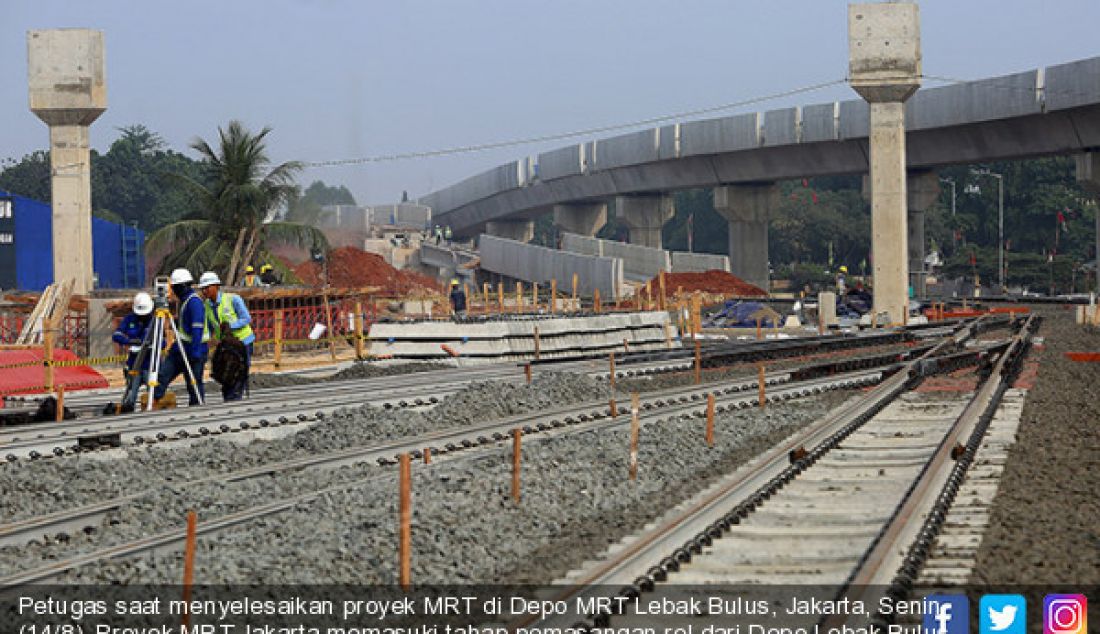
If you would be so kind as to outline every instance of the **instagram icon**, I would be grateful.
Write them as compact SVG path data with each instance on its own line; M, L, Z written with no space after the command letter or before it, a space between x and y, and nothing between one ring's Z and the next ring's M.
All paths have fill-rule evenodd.
M1045 596L1043 605L1044 627L1044 634L1087 634L1087 601L1085 595L1075 594L1051 594Z

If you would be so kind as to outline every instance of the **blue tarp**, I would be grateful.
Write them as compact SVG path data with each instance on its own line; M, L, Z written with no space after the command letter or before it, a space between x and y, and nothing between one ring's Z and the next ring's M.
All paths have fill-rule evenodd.
M52 207L47 203L0 191L0 196L13 199L14 241L16 256L16 279L18 288L24 290L42 290L53 281L52 236ZM144 286L145 279L144 244L145 232L98 218L92 217L93 267L98 278L98 288L135 288ZM128 232L132 237L132 246L137 246L126 254L124 237Z

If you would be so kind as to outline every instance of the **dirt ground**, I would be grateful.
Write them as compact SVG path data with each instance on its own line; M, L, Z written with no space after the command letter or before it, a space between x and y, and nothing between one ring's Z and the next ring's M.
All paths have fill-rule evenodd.
M1065 358L1065 351L1100 351L1100 331L1074 324L1074 311L1055 306L1037 309L1045 318L1038 336L1046 338L1041 349L1032 349L1031 358L1038 360L1038 374L1026 400L1020 427L995 502L990 524L979 551L973 579L990 584L1059 584L1094 585L1100 583L1100 434L1100 405L1097 388L1100 383L1100 363L1077 363Z

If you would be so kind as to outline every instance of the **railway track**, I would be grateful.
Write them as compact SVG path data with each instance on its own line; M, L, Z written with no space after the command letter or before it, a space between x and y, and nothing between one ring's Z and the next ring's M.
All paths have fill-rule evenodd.
M386 408L429 407L473 382L495 380L524 381L522 368L511 363L471 368L459 368L364 379L328 382L257 391L254 398L239 402L134 414L0 428L0 455L8 462L68 455L82 450L145 444L316 423L339 408L369 404ZM920 331L917 337L904 330L854 337L834 335L823 339L768 341L735 344L735 353L719 345L718 356L704 357L702 365L713 369L716 359L737 362L775 354L785 358L800 353L819 354L834 350L885 345L915 339L919 341L958 329L958 323ZM647 376L691 368L693 351L683 351L671 356L635 352L622 357L615 375L620 378ZM604 379L609 375L608 367L603 359L532 364L532 372L577 372Z
M407 452L419 456L425 447L431 447L434 460L476 455L471 449L497 447L509 440L508 433L518 426L534 440L603 427L630 425L629 409L622 405L617 406L620 416L612 419L608 403L599 400L553 412L541 412L409 438L383 442L375 445L304 457L225 474L219 474L176 486L187 487L204 483L229 483L310 469L329 469L367 462L391 465L400 454ZM757 400L755 379L726 383L720 387L704 385L667 389L645 395L640 401L640 418L645 425L680 415L702 416L706 406L706 394L715 393L717 412L754 406ZM117 544L0 578L0 586L9 588L27 584L49 582L68 571L89 564L109 559L176 550L182 543L184 531L171 530L121 544ZM98 523L124 505L140 498L145 493L140 493L0 526L0 545L16 546L36 538L53 538L57 533L78 530L84 526ZM773 373L765 379L771 385L768 398L773 403L821 393L828 390L858 387L877 383L898 366L896 356L890 363L840 374L792 380L792 371ZM208 535L282 512L330 493L368 484L380 478L392 478L392 471L386 471L348 482L251 507L206 521L199 530Z
M688 501L559 581L563 589L553 598L592 600L617 596L628 600L588 614L585 625L624 627L683 627L690 619L635 612L631 600L646 594L645 602L681 600L702 586L733 588L746 602L757 596L772 606L777 586L816 588L819 600L860 600L875 607L879 598L905 599L987 426L1038 321L1031 317L978 373L989 377L972 396L932 397L912 392L925 377L952 366L935 361L947 350L959 347L982 329L970 327L913 360L862 398L805 429ZM777 615L776 627L838 626L846 619L812 614ZM548 619L543 626L574 626L575 615ZM871 608L861 619L888 620Z

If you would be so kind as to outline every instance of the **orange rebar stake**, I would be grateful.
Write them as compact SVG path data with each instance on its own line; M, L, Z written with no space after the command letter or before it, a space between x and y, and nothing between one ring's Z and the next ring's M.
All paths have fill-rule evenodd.
M423 464L431 464L431 447L426 447L423 451Z
M631 481L636 480L638 461L638 444L640 431L639 410L639 395L636 393L632 393L632 410L631 433L629 461L629 477Z
M182 625L190 627L190 612L188 607L190 603L194 572L194 560L196 547L197 515L194 510L189 510L187 516L187 523L185 543L183 587L183 604Z
M759 406L762 410L766 405L766 395L765 372L765 368L763 362L758 365L758 380L759 402Z
M55 422L61 422L64 420L64 411L65 389L64 384L57 386Z
M527 363L524 367L524 372L527 384L530 385L532 380L532 373L531 364Z
M714 443L714 425L715 403L715 394L709 393L707 399L706 422L706 431L705 436L706 442L709 447L713 447Z
M518 504L521 499L521 482L520 478L521 468L521 445L522 431L519 427L513 429L513 461L512 484L512 495L514 502Z
M695 377L694 375L695 384L701 384L701 345L699 339L695 337L694 344L694 369Z
M616 371L615 352L612 350L609 355L609 381L612 392L615 390L616 380Z
M411 585L411 462L409 453L404 453L400 455L399 470L399 583L404 590L409 590Z

